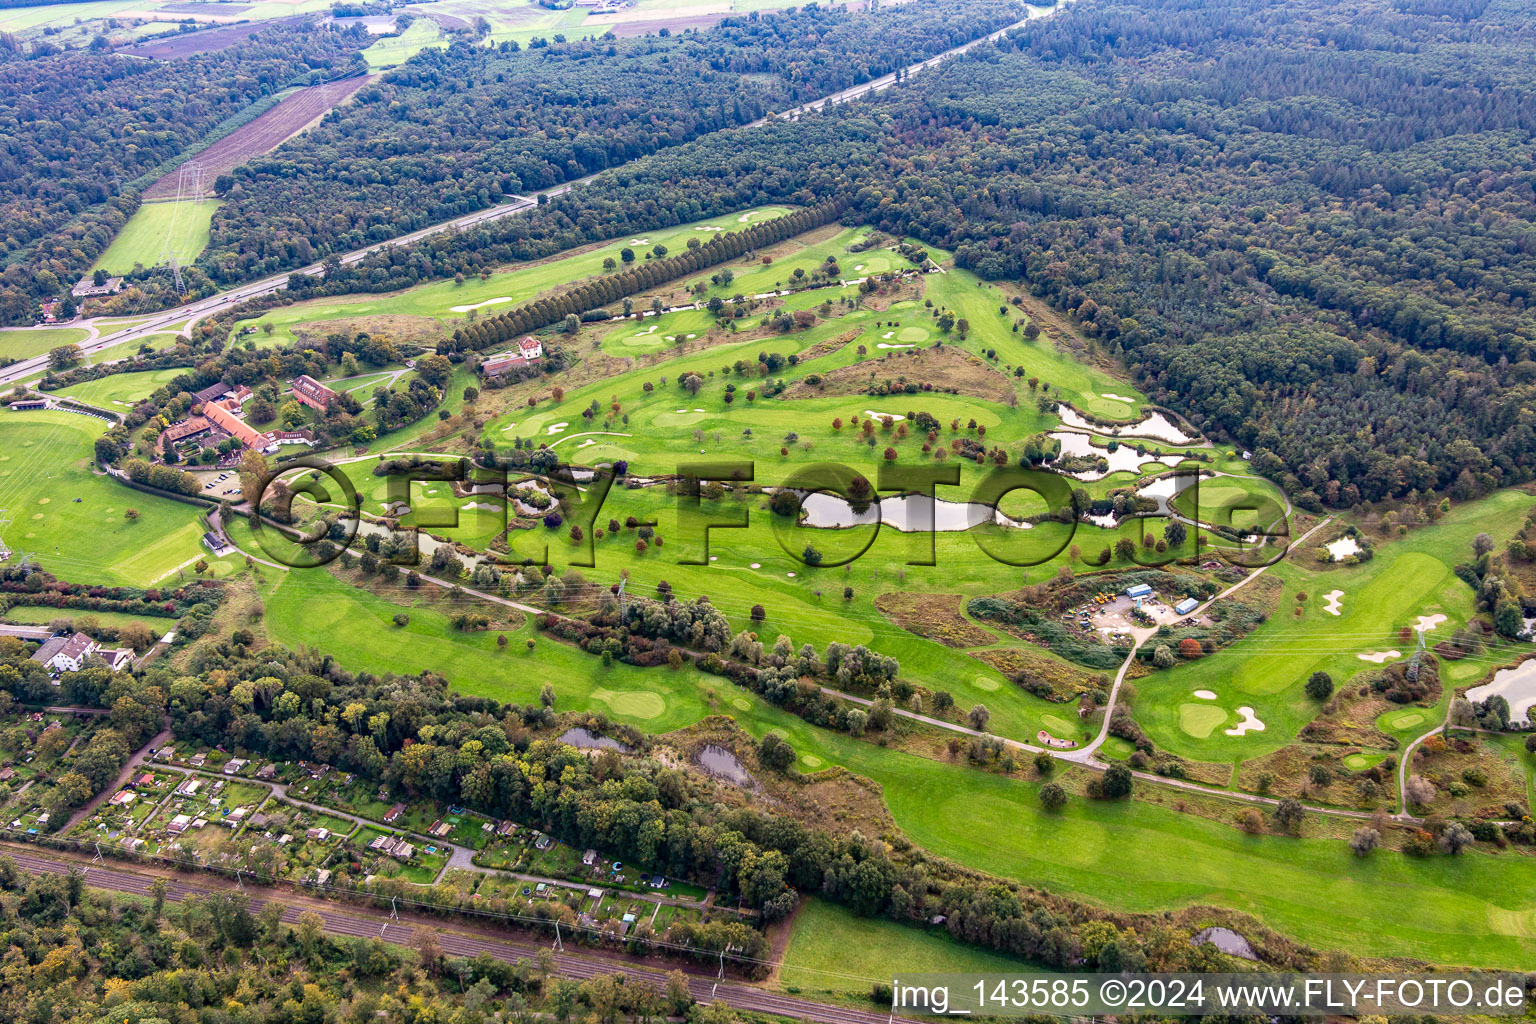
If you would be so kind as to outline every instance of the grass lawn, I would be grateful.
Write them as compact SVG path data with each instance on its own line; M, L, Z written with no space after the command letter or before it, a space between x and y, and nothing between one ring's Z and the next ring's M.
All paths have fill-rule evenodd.
M889 983L893 974L935 972L976 973L1018 972L1028 962L956 942L940 929L925 930L882 919L862 918L838 904L812 898L807 900L795 918L791 939L779 975L780 988L805 995L867 995L874 981Z
M188 374L186 368L168 368L160 370L115 374L62 389L57 394L76 398L83 402L111 411L124 411L176 378Z
M694 671L610 666L533 631L528 620L509 622L503 649L495 631L461 633L450 625L454 606L402 588L380 597L322 570L262 570L266 632L276 643L321 646L354 672L442 672L458 691L527 702L549 681L561 710L591 709L660 734L714 713L730 714L756 737L775 730L791 743L806 771L840 765L877 783L899 828L932 853L1029 884L1137 911L1213 904L1250 912L1298 940L1375 955L1421 956L1440 962L1516 966L1536 954L1536 898L1520 880L1532 861L1512 853L1415 860L1385 851L1361 860L1337 839L1262 837L1149 802L1072 802L1060 815L1043 812L1033 783L893 751L810 726L722 680ZM789 309L834 304L808 329L738 339L689 313L583 327L573 346L612 353L648 326L674 339L663 360L645 367L615 363L535 408L483 398L484 435L502 448L523 437L589 463L622 457L637 474L673 471L682 462L729 458L753 461L756 484L777 484L796 468L820 461L849 462L874 480L886 445L907 465L923 462L922 435L878 428L869 446L852 421L927 412L939 419L939 445L971 438L1016 454L1025 438L1060 421L1038 407L1030 377L1094 415L1133 418L1146 410L1139 392L1043 341L1025 342L1005 293L954 270L921 278L926 298L970 321L968 337L942 333L920 295L879 310L842 305L838 289L788 296ZM996 734L1031 740L1041 728L1071 733L1073 709L1033 697L973 654L1012 646L1004 641L969 650L947 647L902 628L875 607L880 594L906 591L967 597L1002 592L1055 575L1072 543L1089 555L1141 530L1134 520L1117 529L1041 523L1026 531L987 527L935 536L933 565L924 564L928 539L884 529L846 570L830 563L861 546L873 529L816 530L773 518L762 495L728 497L691 509L658 488L612 491L599 517L651 519L667 544L639 553L627 531L596 541L588 581L605 586L627 570L630 594L651 593L665 579L682 599L706 593L739 630L759 603L767 618L752 627L768 642L781 632L798 644L865 643L900 660L903 678L950 692L959 708L985 702ZM1470 594L1450 570L1477 531L1505 538L1532 499L1512 491L1453 511L1444 522L1379 547L1374 562L1326 569L1298 560L1271 570L1285 586L1280 612L1229 652L1138 680L1136 709L1159 746L1202 760L1233 761L1281 747L1316 710L1299 692L1308 672L1325 666L1340 680L1370 666L1356 657L1420 613L1443 612L1446 634L1470 614ZM319 300L269 312L276 334L372 315L429 317L445 326L477 305L483 316L585 274L600 273L602 258L689 232L730 226L720 220L615 242L457 287L448 282L356 302ZM845 273L893 252L846 252L863 234L835 228L782 249L770 266L742 264L728 291L767 291L798 267L816 267L835 254ZM959 348L983 361L978 394L925 392L900 353L878 348L889 332L893 343ZM548 548L552 563L569 566L587 547L542 527L519 535L518 556ZM1238 705L1252 706L1268 729L1242 738L1225 735ZM349 467L373 511L382 499L369 459ZM769 397L757 366L759 355L786 357L769 375L783 379L788 397ZM374 451L417 443L435 424L429 420L380 440ZM825 392L807 378L852 367L858 386ZM445 532L481 544L490 528L477 518ZM793 557L809 542L825 552L828 563L812 570ZM1344 591L1341 617L1326 613L1321 595L1334 587ZM984 471L959 459L963 499ZM983 542L1021 562L1031 554L1039 564L1013 566L991 556ZM747 528L703 530L748 512ZM677 384L689 372L704 381L696 392ZM1194 689L1216 690L1217 701L1196 702ZM1088 485L1092 495L1133 477ZM427 484L417 497L448 503ZM737 326L759 333L755 316Z
M60 346L79 343L86 339L88 332L79 328L55 328L17 329L0 330L0 360L23 360L46 354L52 349Z
M175 628L177 619L166 617L133 615L120 612L24 605L12 605L0 617L9 622L44 625L58 617L78 621L88 618L93 619L102 626L117 628L131 624L143 624L160 635Z
M1243 640L1213 655L1137 680L1135 710L1138 721L1158 746L1196 760L1228 762L1261 756L1289 743L1320 708L1302 688L1313 671L1328 671L1338 687L1357 675L1377 669L1360 654L1395 649L1407 650L1398 632L1429 613L1449 616L1430 635L1431 642L1448 636L1472 614L1472 592L1452 571L1455 564L1470 557L1470 542L1477 533L1489 532L1499 544L1507 542L1533 500L1518 491L1502 491L1484 500L1455 507L1442 521L1377 546L1375 558L1359 565L1320 567L1301 551L1269 571L1285 583L1278 611ZM1426 707L1387 711L1380 723L1387 733L1405 738L1420 734L1444 716ZM1441 664L1448 687L1468 682L1487 668L1480 658ZM1251 707L1266 729L1236 737L1225 734L1238 721L1237 706ZM1329 613L1324 595L1341 590L1339 616ZM1198 689L1217 693L1215 701L1196 701L1191 695ZM1296 594L1308 595L1299 605Z
M163 261L167 250L184 264L194 261L208 243L211 217L220 204L219 200L205 200L198 203L154 202L144 204L124 226L92 269L104 269L111 273L120 274L130 271L137 265L151 267Z
M419 16L405 31L396 36L383 37L362 52L371 70L377 71L395 67L404 63L422 49L443 46L441 29L433 19Z
M465 280L461 285L449 279L390 294L323 298L270 310L260 317L238 323L235 332L248 326L274 325L271 336L261 330L245 339L265 345L294 339L298 329L323 336L329 323L379 317L430 318L452 328L476 318L489 318L537 295L586 277L604 274L603 261L609 257L619 262L623 248L630 248L641 261L652 245L665 244L673 252L683 249L691 237L707 242L715 232L695 230L712 225L725 229L736 229L735 218L690 223L633 236L617 238L549 260ZM786 212L784 207L763 207L748 211L757 218ZM586 331L605 330L606 324L587 325ZM621 310L616 304L613 311L617 315Z
M129 489L91 471L92 443L107 425L96 418L56 411L18 412L0 412L0 507L8 508L12 521L4 538L14 550L35 554L50 570L71 581L146 586L182 563L203 553L197 507ZM125 520L124 511L132 506L141 512L138 521Z
M1415 859L1388 852L1360 860L1339 840L1251 837L1231 827L1141 802L1073 802L1059 815L1041 810L1034 784L887 750L811 726L722 681L692 671L642 670L617 663L607 670L575 649L541 637L531 655L525 648L526 624L500 652L491 633L456 634L436 609L410 608L410 624L402 629L389 623L398 606L344 585L323 571L294 571L272 586L275 571L262 571L269 584L265 626L272 639L291 645L322 644L352 670L414 672L428 668L445 673L456 689L506 700L529 700L546 679L556 687L559 709L598 709L652 732L669 731L714 711L730 714L757 737L773 729L791 742L805 767L841 765L880 784L893 816L908 837L938 855L1011 878L1128 909L1154 910L1206 903L1246 910L1302 941L1376 955L1416 955L1443 962L1517 966L1536 956L1536 896L1516 882L1531 862L1514 854ZM631 715L614 707L623 693L660 696L662 707ZM1406 902L1417 908L1409 921L1401 913Z

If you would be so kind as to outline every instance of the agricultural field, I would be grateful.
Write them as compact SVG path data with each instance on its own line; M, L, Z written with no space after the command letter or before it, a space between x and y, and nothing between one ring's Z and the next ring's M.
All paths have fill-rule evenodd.
M218 175L228 172L255 157L269 152L323 116L334 107L350 98L368 79L365 75L293 90L273 107L196 153L195 159L204 169L206 187L210 188ZM169 172L145 189L143 197L146 201L176 199L180 169Z
M175 59L222 48L246 39L256 23L325 9L328 5L321 0L300 0L296 3L279 0L249 4L211 2L188 4L174 0L93 0L83 3L63 3L11 8L0 11L0 29L26 39L44 35L66 45L82 46L97 34L106 34L114 43L135 56L163 59ZM210 27L202 31L185 35L172 33L175 23L189 19ZM169 33L168 38L140 40Z
M216 199L197 202L146 202L124 226L93 268L121 275L139 266L150 267L166 261L171 255L184 264L192 262L208 244L210 220L220 204Z

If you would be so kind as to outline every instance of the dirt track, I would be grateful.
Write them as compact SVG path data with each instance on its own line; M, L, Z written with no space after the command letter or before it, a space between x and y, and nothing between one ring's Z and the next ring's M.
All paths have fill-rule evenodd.
M211 193L213 179L258 156L269 152L320 118L336 105L345 101L370 80L371 76L359 76L302 89L192 158L205 168L205 193ZM179 169L168 173L144 191L144 200L176 198Z

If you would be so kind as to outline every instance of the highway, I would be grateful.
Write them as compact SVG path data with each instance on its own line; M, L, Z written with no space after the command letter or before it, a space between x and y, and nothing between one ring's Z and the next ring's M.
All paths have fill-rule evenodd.
M276 901L284 907L281 920L293 926L305 910L320 914L326 933L339 937L378 938L402 946L414 946L419 927L433 928L445 955L471 957L484 953L504 962L535 959L547 946L539 942L487 936L446 927L433 918L405 918L406 924L393 921L387 913L356 908L343 910L328 902L304 897L292 898L279 891L259 886L246 886L252 914L257 914L267 902ZM738 1009L831 1024L885 1024L901 1018L776 994L739 982L723 980L684 966L692 996L703 1004L719 999ZM0 846L25 871L63 874L72 868L84 868L86 885L100 889L149 896L155 876L121 867L96 865L23 845L5 843ZM580 980L619 972L662 988L671 965L658 968L619 955L593 950L554 953L555 971L559 976ZM206 884L196 884L170 876L166 900L176 903L189 896L232 892L233 887L210 878Z
M80 345L86 355L165 331L170 326L188 321L195 322L231 305L282 290L293 273L317 277L322 271L322 263L313 263L298 269L240 285L208 297L150 315L149 319L135 327L101 335ZM353 264L386 247L406 245L442 231L461 230L526 212L539 204L537 197L516 197L510 202L427 227L340 255L342 264ZM887 89L898 83L896 72L744 125L719 129L725 131L755 128L773 119L792 120L805 113ZM1033 19L1054 12L1070 0L1063 0L1054 8L1031 7L1026 19L902 69L903 78L929 69L988 40L993 40ZM0 385L7 385L39 374L47 368L46 353L0 368ZM541 194L553 199L626 165L621 165L544 190ZM80 327L82 320L58 327L63 328Z

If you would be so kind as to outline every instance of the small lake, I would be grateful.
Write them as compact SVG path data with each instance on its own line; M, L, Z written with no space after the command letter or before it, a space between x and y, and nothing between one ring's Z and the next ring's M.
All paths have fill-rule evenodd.
M1032 524L1016 520L984 504L955 502L921 495L902 495L875 500L862 512L855 512L851 504L840 495L821 492L801 493L803 513L801 526L837 529L871 525L877 521L903 532L961 532L990 521L1002 526L1023 529L1031 528Z
M1109 468L1103 472L1094 471L1064 474L1083 481L1095 481L1117 472L1139 472L1142 466L1155 463L1175 468L1185 460L1182 455L1139 454L1132 446L1120 443L1113 452L1105 447L1094 444L1090 435L1074 431L1055 431L1047 435L1061 444L1061 456L1083 456L1106 459Z
M1060 405L1057 412L1064 425L1104 436L1121 437L1139 437L1164 441L1176 444L1186 444L1195 439L1185 432L1163 413L1154 411L1139 423L1105 426L1094 423L1069 406Z
M1488 683L1468 690L1466 696L1469 701L1479 702L1496 695L1503 696L1510 706L1510 722L1520 724L1527 724L1530 710L1536 703L1536 659L1528 659L1515 667L1499 670Z
M558 737L559 741L578 748L611 750L627 753L633 748L612 738L599 735L593 733L583 727L575 727L567 730Z
M702 748L696 756L696 760L708 773L738 786L746 788L756 788L755 781L748 771L730 750L711 744Z

